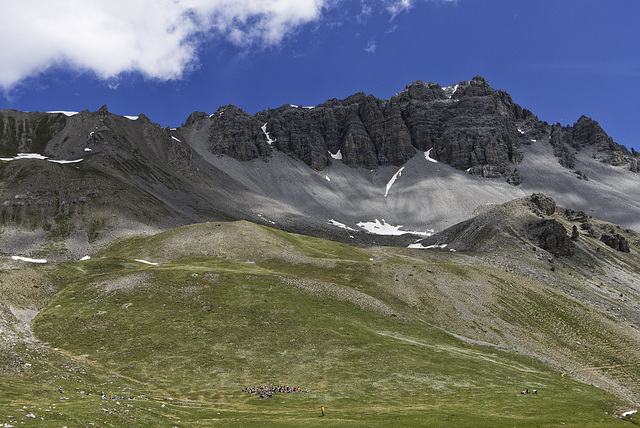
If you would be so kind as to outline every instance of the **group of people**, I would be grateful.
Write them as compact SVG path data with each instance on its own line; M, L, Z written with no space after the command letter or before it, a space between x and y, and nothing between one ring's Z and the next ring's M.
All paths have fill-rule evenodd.
M536 390L535 389L530 392L530 390L529 389L525 389L521 391L521 394L528 394L532 393L533 394L537 394L538 391Z
M249 394L254 394L258 395L260 399L266 398L270 398L278 393L309 392L305 389L304 391L301 387L279 386L264 386L261 385L257 386L251 386L241 390Z

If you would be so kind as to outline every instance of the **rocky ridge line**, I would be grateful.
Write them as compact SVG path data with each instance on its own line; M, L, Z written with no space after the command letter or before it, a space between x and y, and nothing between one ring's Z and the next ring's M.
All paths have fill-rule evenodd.
M575 151L593 149L593 156L607 164L626 167L638 173L637 154L614 142L594 120L583 116L573 126L549 125L515 103L505 91L492 89L484 78L477 76L470 81L444 88L434 83L415 82L387 101L360 92L342 100L332 99L314 107L284 106L250 115L234 105L223 106L211 115L200 112L192 113L182 128L191 133L197 128L199 135L206 135L209 152L219 155L227 155L238 160L268 159L274 149L299 159L315 170L322 170L338 160L351 167L372 169L389 165L401 166L417 153L430 150L430 156L457 169L488 178L504 178L514 186L522 183L516 166L523 160L522 145L550 143L561 166L571 169L575 168ZM580 172L575 172L580 178L584 178Z

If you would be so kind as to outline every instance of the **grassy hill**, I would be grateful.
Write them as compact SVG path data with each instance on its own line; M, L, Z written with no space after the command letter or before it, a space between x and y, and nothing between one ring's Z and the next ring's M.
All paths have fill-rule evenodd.
M0 424L53 426L199 426L220 425L337 426L631 426L634 415L621 418L623 412L634 408L640 364L638 330L594 306L540 280L496 266L489 258L477 254L390 248L356 248L334 242L292 234L246 222L194 224L149 237L137 237L119 241L91 260L0 270L0 324L4 337L0 343ZM247 386L297 386L308 392L279 393L266 400L242 391ZM537 394L521 395L522 389L537 390ZM101 393L121 398L101 400Z

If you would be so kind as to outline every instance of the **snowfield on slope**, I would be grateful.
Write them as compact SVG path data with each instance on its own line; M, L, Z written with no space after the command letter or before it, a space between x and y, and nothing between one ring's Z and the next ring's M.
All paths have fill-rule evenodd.
M18 153L16 157L10 158L0 158L0 161L4 161L6 162L19 160L28 159L46 160L53 163L64 164L81 162L84 159L68 160L54 160L42 155L35 153Z
M11 256L11 259L18 261L21 261L30 263L34 263L43 264L47 263L47 259L36 259L19 256Z
M397 235L410 234L421 235L427 237L431 236L434 232L433 230L423 231L412 231L402 230L403 226L401 225L394 225L388 224L384 219L380 220L376 219L372 222L361 222L357 223L358 226L370 233L382 235Z

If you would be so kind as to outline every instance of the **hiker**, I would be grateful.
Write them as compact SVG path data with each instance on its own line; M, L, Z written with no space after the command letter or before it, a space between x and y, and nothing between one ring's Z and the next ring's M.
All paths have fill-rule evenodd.
M322 415L320 416L324 417L325 415L324 410L324 406L321 406L321 413Z

